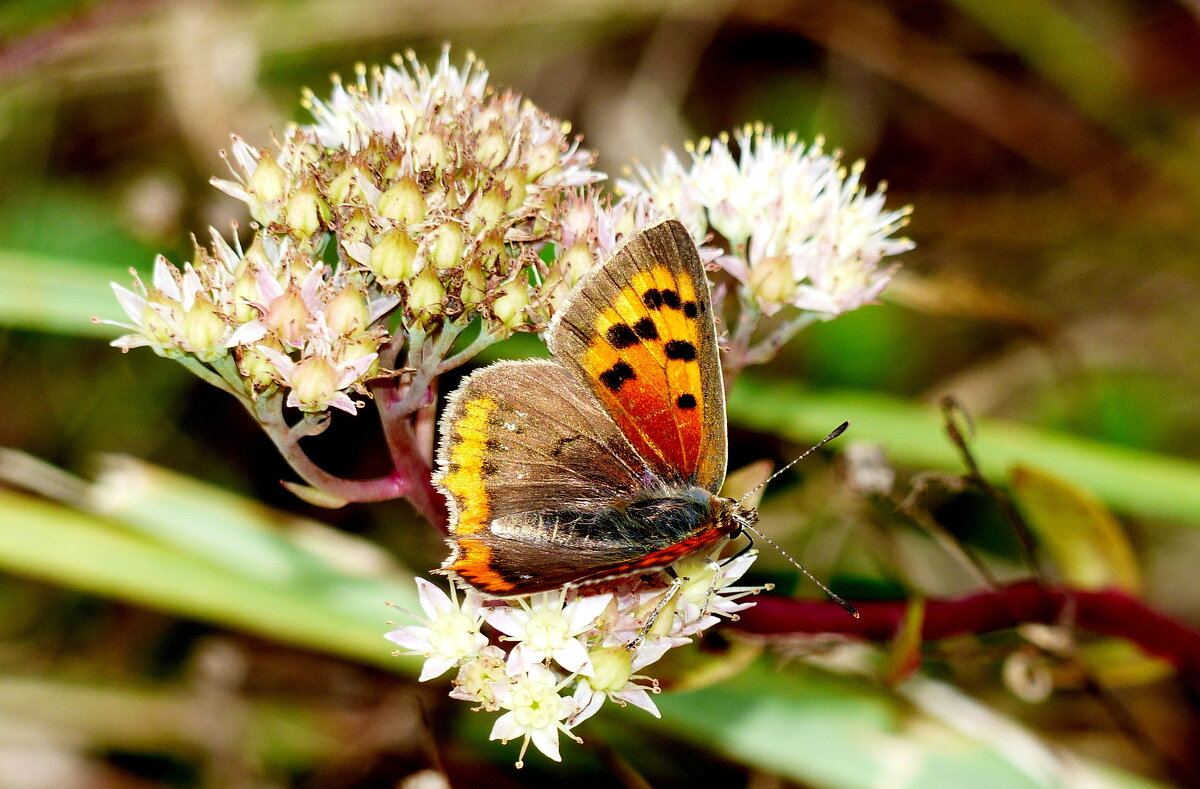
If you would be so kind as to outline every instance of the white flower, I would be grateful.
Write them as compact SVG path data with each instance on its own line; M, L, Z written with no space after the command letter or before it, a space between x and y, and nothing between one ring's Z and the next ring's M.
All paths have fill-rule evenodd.
M652 199L657 207L680 216L698 243L705 243L710 229L721 235L729 249L716 261L744 285L748 294L768 316L788 304L826 320L875 300L892 276L894 267L882 265L883 258L912 249L912 241L892 235L907 222L910 209L884 210L884 186L870 194L861 183L863 163L858 161L847 171L840 161L840 153L825 154L820 138L807 148L794 135L775 137L768 126L746 127L735 133L736 154L726 134L690 149L691 167L685 167L674 154L667 153L658 172L639 166L632 177L617 184L626 194Z
M461 601L448 595L432 583L418 577L419 599L427 618L417 617L426 625L401 626L384 636L406 650L396 654L421 655L426 658L419 680L424 681L439 676L451 668L479 655L488 644L488 639L480 631L484 619L478 595L473 592L464 593Z
M662 716L648 694L659 692L657 682L649 677L633 673L654 662L670 647L660 641L650 648L640 647L633 651L625 645L593 648L590 656L595 670L593 676L580 678L573 697L579 709L570 721L575 725L590 717L597 712L606 698L622 705L631 704L642 709L656 717ZM646 685L638 684L638 680L649 681Z
M523 759L530 741L545 755L555 761L561 761L558 744L559 731L579 741L563 721L578 711L573 699L559 695L562 684L551 670L540 664L530 665L508 685L496 686L496 700L499 706L509 711L496 720L489 739L505 742L521 737L523 741L516 767L523 767Z
M719 561L716 552L685 557L673 567L681 580L676 608L676 625L670 633L674 636L684 636L696 634L716 624L720 617L734 618L737 612L753 606L753 602L741 598L760 592L762 587L738 587L732 586L749 568L757 556L757 551L749 550L731 559Z
M586 647L577 636L592 627L612 600L610 594L576 595L567 603L568 590L563 590L534 595L527 601L518 597L519 607L496 607L487 612L487 623L518 643L510 658L510 668L515 667L518 672L525 667L550 658L569 672L590 675L592 668Z

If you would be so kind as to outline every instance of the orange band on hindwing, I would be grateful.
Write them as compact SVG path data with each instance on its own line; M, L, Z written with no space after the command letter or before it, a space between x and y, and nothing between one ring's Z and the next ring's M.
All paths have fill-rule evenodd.
M443 487L455 497L459 515L453 529L458 534L473 534L485 528L490 520L490 510L483 470L484 460L487 449L489 418L497 403L488 397L479 397L463 403L459 417L453 421L454 439L450 445L445 472L440 481Z

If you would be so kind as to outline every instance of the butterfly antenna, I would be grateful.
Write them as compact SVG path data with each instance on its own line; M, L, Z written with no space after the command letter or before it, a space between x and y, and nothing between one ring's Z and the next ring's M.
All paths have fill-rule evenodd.
M823 590L827 596L856 618L861 616L853 605L831 590L791 556L777 543L746 522L743 527L773 547L810 580ZM739 508L747 500L766 487L769 483L821 447L841 435L849 425L849 422L843 422L823 439L774 473L763 482L742 497L738 502Z
M751 532L773 547L810 580L823 590L825 594L855 618L860 618L860 613L852 604L834 592L818 579L805 567L798 562L791 556L776 542L749 524L742 524L743 528Z
M738 500L738 507L742 506L746 500L752 497L764 488L775 479L815 451L842 434L849 425L848 421L842 423L823 439L790 462L772 474L765 480Z

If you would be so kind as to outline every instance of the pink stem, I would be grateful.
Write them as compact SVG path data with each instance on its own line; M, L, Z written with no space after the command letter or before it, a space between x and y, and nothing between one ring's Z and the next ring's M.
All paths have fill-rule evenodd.
M1149 653L1170 661L1182 672L1200 676L1200 632L1160 613L1120 590L1091 591L1040 585L1030 580L960 598L927 600L922 631L922 640L933 641L959 635L1007 629L1026 622L1058 623L1069 617L1076 627L1100 634L1125 638ZM824 601L805 601L764 595L730 627L759 635L784 635L798 633L836 633L884 642L893 636L902 622L908 602L904 600L854 603L862 617L854 620L836 603Z

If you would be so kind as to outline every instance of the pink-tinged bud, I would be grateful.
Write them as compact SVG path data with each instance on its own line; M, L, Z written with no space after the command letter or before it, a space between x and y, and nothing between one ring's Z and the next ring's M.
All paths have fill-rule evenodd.
M299 402L301 410L313 412L323 411L338 391L338 385L340 376L335 366L325 356L313 356L298 363L292 371L290 381L295 399Z
M419 265L417 257L418 245L403 229L397 229L383 235L372 250L368 266L383 285L393 285L416 275Z
M255 345L236 347L237 364L239 372L248 385L251 391L256 393L264 391L274 385L280 376L279 371L266 355ZM261 344L272 346L282 354L283 347L270 338L265 338Z
M594 648L589 653L594 675L585 679L593 690L600 692L615 692L625 689L629 682L632 674L632 658L635 652L622 646Z
M752 293L761 306L768 308L777 308L787 303L795 296L798 286L797 278L793 272L790 260L784 256L774 256L761 259L750 269L750 285Z
M250 246L246 251L242 259L243 264L252 269L257 268L270 269L270 262L265 252L261 234L256 233Z
M530 304L529 286L523 269L514 280L502 286L504 290L503 294L492 303L492 310L497 320L506 328L513 330L526 324L527 320L526 311Z
M211 300L203 296L198 296L185 314L181 323L181 328L186 344L199 360L207 362L213 361L225 355L227 351L224 346L224 340L228 330L228 325Z
M264 318L264 323L273 330L280 340L294 347L300 347L303 343L303 337L311 317L309 311L300 294L296 289L290 287L270 305Z
M283 221L295 235L301 238L308 238L318 231L329 217L328 207L317 191L315 184L310 181L290 197L285 208Z
M414 315L422 319L426 319L438 316L442 311L442 303L446 295L444 287L440 281L433 267L427 265L411 282L408 293L408 307Z
M269 205L281 202L288 192L289 180L286 172L277 162L274 155L269 151L264 150L261 154L257 164L247 184L247 189L262 205Z
M369 320L369 308L366 299L360 291L352 285L347 285L325 306L325 316L327 327L338 335L347 336L355 335L365 331Z
M402 228L420 221L425 217L427 207L425 199L417 182L411 177L405 177L390 186L381 196L378 202L377 210L380 216L390 220Z
M502 131L500 124L496 123L488 128L479 138L475 153L477 162L484 168L489 170L497 167L503 163L509 151L509 143Z
M439 269L446 269L459 265L462 261L465 244L462 228L456 222L446 222L431 232L428 237L428 252L427 256Z

